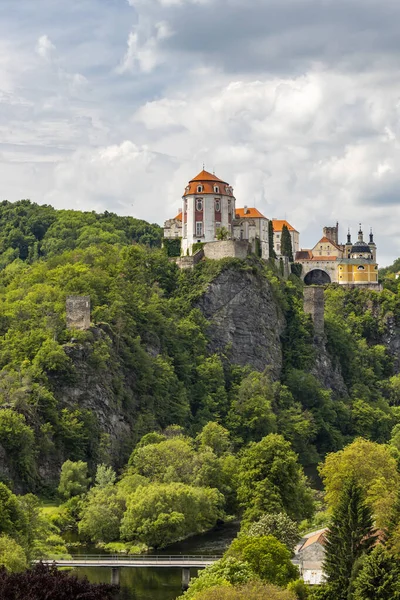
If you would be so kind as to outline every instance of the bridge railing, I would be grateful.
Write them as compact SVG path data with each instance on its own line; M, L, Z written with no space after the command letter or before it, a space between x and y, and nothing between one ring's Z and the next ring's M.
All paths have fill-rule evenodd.
M52 561L56 562L65 561L71 562L74 561L79 562L90 561L119 562L117 561L146 562L175 562L198 561L203 562L207 561L212 562L219 560L223 555L148 555L142 554L138 555L128 554L97 554L82 555L72 555L69 557L49 556L41 560L47 562Z

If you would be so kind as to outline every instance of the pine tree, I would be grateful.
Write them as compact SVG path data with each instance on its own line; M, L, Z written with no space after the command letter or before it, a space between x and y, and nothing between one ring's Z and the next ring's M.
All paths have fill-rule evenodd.
M372 514L370 508L365 504L362 490L352 478L345 483L338 505L333 514L325 544L326 554L324 564L324 570L328 580L327 586L330 592L329 596L336 600L347 600L354 565L360 557L370 552L376 540L376 535L373 526Z
M354 600L400 600L400 584L399 580L400 574L400 569L399 560L390 554L382 545L376 547L372 553L366 558L363 567L354 583Z
M288 257L290 262L293 262L293 254L292 243L290 233L288 228L285 223L284 225L283 223L281 238L281 254Z
M273 224L271 219L268 224L268 232L269 252L269 257L274 259L276 258L276 254L274 248L274 237Z

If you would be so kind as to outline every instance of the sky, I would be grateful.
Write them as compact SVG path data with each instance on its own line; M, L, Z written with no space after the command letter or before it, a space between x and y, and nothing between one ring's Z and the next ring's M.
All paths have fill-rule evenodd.
M378 262L384 267L400 255L400 2L396 0L67 0L0 0L0 197L12 201L24 198L62 208L115 212L161 223L177 213L186 183L205 167L233 186L238 206L255 206L269 218L286 218L300 233L300 246L312 247L322 235L322 227L340 223L340 240L344 240L349 226L355 238L360 221L366 235L373 226L378 249Z

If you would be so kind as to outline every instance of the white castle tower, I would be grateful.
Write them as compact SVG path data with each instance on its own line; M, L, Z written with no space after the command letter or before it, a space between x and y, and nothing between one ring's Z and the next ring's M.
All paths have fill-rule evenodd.
M182 255L192 255L193 244L212 242L217 240L218 229L225 228L228 238L232 238L232 223L235 218L236 206L232 188L227 182L204 170L191 180L185 189L183 197L182 224Z

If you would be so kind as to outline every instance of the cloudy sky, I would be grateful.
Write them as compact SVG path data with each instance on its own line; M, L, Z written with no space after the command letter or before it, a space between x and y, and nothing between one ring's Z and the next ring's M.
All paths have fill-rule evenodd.
M343 239L348 226L356 233L359 220L366 231L373 225L382 266L400 255L400 0L67 0L0 0L0 196L11 201L27 197L40 203L85 210L109 210L161 223L176 213L186 182L200 171L203 165L234 186L238 206L255 205L269 217L286 218L301 232L301 246L307 247L317 242L322 226L340 222Z

